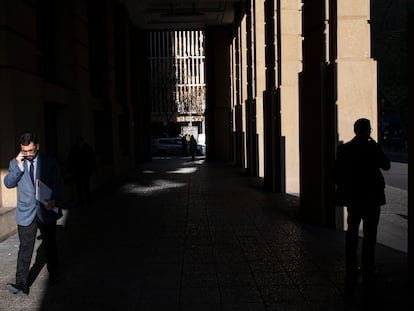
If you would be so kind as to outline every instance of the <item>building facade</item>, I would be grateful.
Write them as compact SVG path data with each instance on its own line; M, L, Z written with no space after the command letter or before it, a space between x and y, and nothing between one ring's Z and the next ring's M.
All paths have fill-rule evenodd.
M151 117L153 132L153 136L176 136L180 134L192 134L196 137L200 134L205 134L204 114L206 105L205 56L204 47L204 32L200 30L192 30L188 31L155 31L149 32L149 98L151 105Z

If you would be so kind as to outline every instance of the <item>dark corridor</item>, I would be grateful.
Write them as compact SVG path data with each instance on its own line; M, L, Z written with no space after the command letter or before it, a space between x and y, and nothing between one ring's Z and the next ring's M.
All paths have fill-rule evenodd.
M66 222L61 228L60 246L62 275L62 281L53 287L46 287L44 283L47 274L44 268L34 282L29 297L10 297L8 292L1 290L0 310L7 310L65 310L302 310L337 310L386 309L405 310L408 297L408 277L406 271L406 254L381 245L377 249L378 267L382 273L375 286L367 289L359 281L351 292L345 291L344 274L344 232L302 224L299 216L298 199L292 196L264 191L258 180L246 176L244 172L229 165L206 163L200 156L195 162L180 158L155 160L140 167L121 183L96 191L94 204L84 209L74 208L67 210ZM11 237L2 247L9 247L11 254L2 265L10 277L14 272L16 251Z

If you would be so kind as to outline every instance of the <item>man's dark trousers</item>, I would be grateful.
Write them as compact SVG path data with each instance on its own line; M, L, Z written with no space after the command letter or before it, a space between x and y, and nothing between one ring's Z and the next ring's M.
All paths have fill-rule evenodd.
M31 285L27 283L29 275L30 267L37 231L38 227L42 237L42 243L44 243L47 266L50 276L56 277L58 272L58 262L56 238L56 224L44 224L36 217L32 223L28 226L24 226L18 225L18 232L20 244L17 261L16 278L16 283L27 287Z
M377 233L377 228L380 216L380 205L357 204L347 207L348 215L347 220L348 228L346 234L346 267L348 272L356 271L358 267L357 256L357 252L359 236L359 227L362 220L363 222L363 226L362 257L361 255L363 273L366 275L373 275L375 271L375 252Z

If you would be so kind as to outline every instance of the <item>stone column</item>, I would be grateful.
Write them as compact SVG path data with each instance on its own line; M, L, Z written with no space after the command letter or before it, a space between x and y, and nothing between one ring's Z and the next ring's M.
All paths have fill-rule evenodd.
M328 64L328 17L327 0L305 0L303 7L303 70L300 76L300 120L300 192L301 212L306 222L325 225L331 224L332 220L326 215L326 211L333 208L328 200L330 193L326 190L331 182L325 178L329 172L334 156L332 144L334 140L327 135L333 131L329 125L332 121L330 110L334 110L334 104L329 96L331 93L327 82L332 79L326 79Z
M247 20L246 15L244 15L241 22L240 29L240 46L241 52L240 56L241 68L241 74L240 78L241 86L241 93L240 106L241 111L239 113L241 117L242 123L241 121L242 129L241 127L242 146L243 158L242 165L243 169L247 167L247 156L248 150L246 144L247 138L246 134L247 130L246 113L246 102L248 99L248 82L247 77L248 73L247 66L247 49L249 48L247 40L247 31L251 31L247 29Z
M369 23L370 17L370 0L345 0L337 2L337 33L336 37L337 55L336 63L337 87L337 104L338 140L345 142L349 140L354 136L353 125L356 119L364 117L370 119L373 131L372 138L377 139L377 83L376 62L370 57L371 53L370 27Z
M115 45L114 38L115 34L114 23L115 25L114 16L115 6L116 4L114 0L107 0L105 4L102 4L105 6L107 39L106 43L107 55L107 61L106 63L108 76L107 81L106 97L109 104L108 110L110 122L112 125L112 135L111 139L112 141L113 167L113 171L116 177L121 174L121 161L119 149L119 113L121 109L118 102L116 100L116 95L115 50Z
M18 1L4 0L0 2L0 46L0 90L1 94L0 113L0 122L1 126L0 137L2 144L0 150L0 209L16 206L16 191L4 188L3 179L7 172L10 159L16 155L20 147L17 143L18 138L22 131L30 129L38 131L40 135L42 111L39 107L40 101L41 84L37 76L36 18L36 10L27 3ZM40 121L36 118L40 116Z
M254 50L255 82L256 84L255 88L257 92L255 95L256 109L256 126L258 145L258 177L264 177L264 123L263 100L263 93L266 88L265 63L265 14L263 5L256 2L254 10L255 18L255 34Z
M247 97L245 101L245 113L246 117L245 121L246 125L246 163L247 173L253 176L257 176L258 172L258 154L256 122L257 118L256 113L256 101L254 97L255 89L255 77L254 73L255 69L254 62L254 41L255 37L254 24L254 7L251 0L246 2L246 46L246 85Z
M1 97L0 108L0 122L1 126L0 135L1 144L0 153L0 239L7 237L16 230L15 211L17 198L16 189L8 189L3 185L3 180L8 171L9 161L16 156L20 148L17 141L21 132L32 129L40 133L43 112L40 108L40 93L42 88L37 75L37 62L38 52L36 44L36 10L28 3L20 1L2 0L0 4L0 90Z
M68 115L71 120L78 120L79 124L77 131L71 131L68 135L70 136L69 143L73 144L77 135L82 135L86 142L94 146L95 144L94 137L94 123L90 120L94 120L93 109L95 103L91 100L90 91L90 75L89 52L89 35L87 27L88 23L87 6L85 1L79 0L73 1L73 21L72 30L74 39L72 47L72 63L73 77L71 83L71 91L70 104L70 114Z
M409 61L408 78L409 102L408 100L409 108L409 145L413 146L414 142L414 68L414 60L412 57L408 57ZM414 269L414 253L413 255L414 247L414 213L412 209L408 208L408 266L410 275L413 275ZM408 207L413 206L414 202L414 152L409 152L408 167ZM408 23L408 33L407 37L408 47L408 55L413 55L414 51L414 5L407 19Z
M284 154L281 137L280 93L279 85L280 81L280 47L281 43L280 38L280 16L278 16L280 2L273 0L266 0L264 4L265 10L265 44L266 88L263 93L264 129L264 188L276 192L284 192Z
M231 161L231 140L231 134L231 106L230 81L231 77L230 66L230 59L232 36L232 27L217 27L206 30L206 76L208 85L207 96L206 123L207 131L208 159L219 161Z
M243 72L242 60L243 56L243 51L241 45L243 40L241 27L242 26L238 25L232 45L233 49L233 87L234 85L233 92L232 113L233 127L233 139L234 145L233 149L234 156L234 160L237 167L244 167L244 156L243 129L242 100L243 84L242 80Z
M299 96L299 90L298 75L302 68L301 55L302 44L301 27L301 0L280 0L280 31L281 49L280 53L281 63L280 69L281 73L280 87L281 113L281 134L285 139L285 166L286 178L285 182L286 192L291 193L299 193Z

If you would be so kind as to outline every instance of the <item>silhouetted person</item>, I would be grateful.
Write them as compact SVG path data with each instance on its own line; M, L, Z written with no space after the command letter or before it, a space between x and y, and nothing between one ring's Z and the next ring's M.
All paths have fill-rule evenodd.
M358 119L354 124L354 131L356 135L351 141L337 147L336 168L337 204L347 207L348 215L347 220L348 228L346 234L345 248L346 256L346 268L348 277L356 277L359 271L357 254L358 244L358 234L361 221L363 222L363 240L361 261L362 263L362 274L364 281L371 281L375 276L375 252L377 233L377 227L379 222L380 212L380 206L385 204L385 182L380 169L386 170L390 170L390 161L385 155L381 148L370 136L371 130L370 121L367 119Z
M20 150L17 156L10 161L8 173L4 178L4 185L8 188L12 188L17 187L17 193L18 197L16 209L16 220L18 227L18 234L20 243L17 260L16 277L16 283L11 283L7 284L7 289L14 294L21 293L28 295L29 291L29 271L36 238L37 229L40 230L45 250L46 260L49 277L49 282L56 282L58 277L58 257L56 237L56 220L62 216L61 210L57 207L63 195L63 180L60 174L57 162L54 158L39 153L39 141L35 134L31 133L25 133L19 138ZM47 201L47 205L36 200L36 182L37 178L45 184L52 190L51 196Z
M186 135L184 135L181 137L182 147L182 154L183 156L187 156L188 152L187 151L187 139Z
M189 146L192 159L194 162L195 156L195 155L197 148L197 143L193 135L190 136Z
M89 144L85 143L84 139L80 136L77 136L75 144L71 148L69 155L68 163L68 167L74 178L76 187L77 195L80 205L83 205L90 202L90 179L92 174L96 169L96 159L95 152Z

